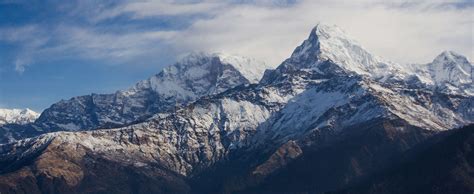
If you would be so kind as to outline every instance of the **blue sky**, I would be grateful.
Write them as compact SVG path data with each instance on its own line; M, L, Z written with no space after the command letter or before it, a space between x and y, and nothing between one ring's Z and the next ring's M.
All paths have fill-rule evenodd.
M369 50L376 54L401 63L428 63L442 50L453 50L472 59L474 40L473 24L474 2L469 0L450 1L434 0L393 1L371 0L350 1L318 0L241 0L223 1L205 0L105 1L15 0L0 0L0 108L31 108L39 112L58 100L93 93L107 93L126 88L158 72L165 66L172 63L187 53L196 51L219 52L248 56L276 65L291 54L292 50L307 36L310 29L318 22L336 24L344 29Z

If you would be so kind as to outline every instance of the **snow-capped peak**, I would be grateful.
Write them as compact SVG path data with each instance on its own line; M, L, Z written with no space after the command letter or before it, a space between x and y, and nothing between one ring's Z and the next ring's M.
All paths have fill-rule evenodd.
M467 58L452 51L444 51L434 59L432 63L429 66L430 71L433 78L435 82L439 83L448 82L455 85L459 85L472 83L473 79L472 76L473 66L467 59Z
M231 65L235 68L245 77L252 83L258 83L262 77L266 69L270 69L275 67L269 65L264 62L257 61L256 59L243 57L241 56L231 55L220 53L215 53L214 55L218 56L220 59L222 63Z
M436 89L439 91L446 93L469 95L474 95L473 69L474 70L473 64L469 62L467 58L453 51L444 51L436 57L431 63L425 64L411 64L406 67L408 69L423 83Z
M243 56L232 55L224 53L210 53L196 52L198 53L193 53L183 58L180 62L180 64L193 64L198 61L205 59L209 59L216 58L223 64L229 65L233 67L238 71L251 83L257 83L262 77L265 70L273 67L265 63L252 58L243 57Z
M9 124L24 124L33 122L39 117L39 113L37 113L27 108L28 109L0 109L0 125Z
M256 60L238 56L233 56L220 53L192 53L183 58L175 64L164 68L163 71L147 80L140 82L132 88L123 92L129 95L141 90L149 88L152 90L165 97L175 97L178 99L193 99L205 95L220 93L226 90L242 84L257 83L263 75L265 69L272 67Z
M454 61L462 63L464 62L468 62L467 58L466 57L459 54L454 51L446 50L441 53L433 60L434 62L439 61L443 62L444 61Z
M333 25L318 24L312 30L308 39L303 42L300 46L296 48L291 57L292 61L303 62L299 64L304 66L300 68L317 68L318 62L329 60L339 65L344 69L361 75L365 75L377 78L383 77L387 75L392 75L396 74L402 76L401 74L402 70L399 65L388 61L384 61L378 57L371 54L356 41L345 33L342 29ZM308 62L313 60L316 59L316 61Z

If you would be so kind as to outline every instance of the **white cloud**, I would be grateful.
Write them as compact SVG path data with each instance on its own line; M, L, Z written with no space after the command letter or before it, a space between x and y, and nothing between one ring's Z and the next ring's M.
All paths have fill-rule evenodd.
M44 31L42 31L40 27L36 25L26 25L26 26L3 28L0 29L0 42L8 42L22 46L21 47L20 52L16 54L14 61L12 62L14 66L14 70L20 74L22 74L26 69L26 67L32 64L32 58L34 58L34 53L47 43L49 37L43 35ZM5 67L3 67L2 70L3 72Z
M25 70L25 64L31 64L38 60L66 57L76 57L88 59L106 60L112 63L127 63L134 64L138 62L155 63L159 58L159 53L179 54L194 51L223 52L253 57L277 65L291 54L292 50L307 37L311 28L318 22L336 24L344 29L370 51L387 59L403 63L427 63L443 50L454 50L467 56L472 60L474 56L474 14L474 7L471 2L466 8L455 7L460 1L423 0L405 1L360 0L356 1L332 0L300 0L293 4L286 0L265 1L245 1L253 3L238 4L233 1L205 1L198 3L191 3L171 1L143 1L126 3L111 9L100 8L102 12L91 10L87 17L94 22L92 26L76 26L69 24L60 24L51 29L37 25L32 25L14 29L0 29L0 41L9 41L19 43L24 46L18 57L30 59L26 62L16 60L15 67L19 73ZM147 19L153 19L157 16L185 16L197 14L208 16L192 20L190 27L172 31L164 31L153 27L137 30L129 30L125 28L119 32L111 32L103 29L108 26L101 26L100 21L117 17L129 13L131 22ZM47 44L50 40L55 44Z
M24 59L18 58L17 60L16 58L15 65L15 71L21 74L25 71L26 66L28 66L30 64L29 61Z
M162 41L174 35L174 31L156 31L136 32L132 32L124 34L120 34L104 33L98 32L93 29L75 28L73 27L65 26L58 29L57 32L61 37L63 44L57 47L53 47L55 52L59 52L64 51L84 57L84 58L95 59L128 60L140 56L154 54L150 51L156 51L161 48Z
M55 28L47 30L36 26L31 26L3 29L0 30L0 35L6 35L0 37L0 41L10 42L19 46L19 51L16 55L15 59L12 63L15 71L21 74L26 70L27 66L40 62L50 62L55 60L68 59L77 59L107 61L107 63L120 64L127 63L136 64L138 57L147 60L152 56L160 56L159 52L168 53L172 51L166 51L162 48L167 46L164 40L171 38L176 33L173 31L139 31L120 34L101 32L94 28L88 28L65 25L60 25ZM142 64L151 62L148 61L138 61Z
M471 59L474 57L473 22L473 6L463 9L454 9L447 1L411 1L411 3L400 1L389 2L372 0L360 1L352 1L306 0L293 6L280 8L248 5L233 6L221 11L217 16L211 19L197 21L178 39L174 40L178 47L201 50L215 50L240 54L259 58L277 64L290 55L292 50L306 38L311 28L318 22L336 24L344 29L369 50L376 54L397 62L406 63L414 62L419 63L425 63L430 61L443 50L454 50L466 55Z
M195 3L180 3L175 1L163 0L156 0L152 1L139 1L127 3L110 10L105 11L95 17L94 16L94 21L98 21L115 17L124 14L132 14L134 19L149 17L153 16L172 15L178 15L207 14L211 14L226 4L221 1L214 1Z

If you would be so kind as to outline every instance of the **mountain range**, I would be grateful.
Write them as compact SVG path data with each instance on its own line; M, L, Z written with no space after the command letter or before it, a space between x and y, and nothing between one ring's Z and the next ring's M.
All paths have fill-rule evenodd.
M0 109L0 126L7 124L18 124L22 125L34 122L39 116L40 114L33 111L29 109Z
M471 150L473 144L474 100L473 65L463 56L451 51L442 52L431 63L405 65L387 61L370 53L338 27L320 24L312 29L308 38L284 61L275 69L254 60L221 54L192 54L154 76L137 84L129 89L106 95L93 94L59 102L46 109L34 123L5 125L0 128L1 141L0 148L0 193L326 193L472 193L474 189L474 160ZM436 159L439 155L447 157L426 165L426 158Z
M264 71L271 66L261 62L244 57L227 55L220 53L209 54L203 53L193 53L175 64L165 68L160 73L138 83L128 89L111 94L96 94L74 97L68 100L63 100L54 104L49 108L43 111L40 117L35 122L27 123L13 123L0 128L0 134L4 134L0 139L0 143L30 137L49 132L60 131L71 131L92 130L102 128L113 128L143 121L155 114L173 110L177 107L185 105L201 97L219 93L237 86L242 85L257 83L262 76Z

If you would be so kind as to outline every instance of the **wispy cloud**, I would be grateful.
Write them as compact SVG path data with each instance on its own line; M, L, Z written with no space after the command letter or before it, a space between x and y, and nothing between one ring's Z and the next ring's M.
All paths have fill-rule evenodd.
M16 71L21 74L25 71L26 66L30 65L29 64L29 62L28 61L24 59L18 58L17 60L16 58L15 65L15 71Z
M66 52L71 54L78 55L84 58L97 59L108 59L112 61L128 60L145 55L152 55L152 52L159 52L158 48L162 48L164 43L162 41L173 36L175 32L171 31L155 31L133 32L121 34L106 33L98 32L92 29L64 26L59 28L58 28L56 32L60 37L62 44L55 46L57 47L48 48L50 53L59 52Z
M267 61L276 65L290 55L291 51L307 36L309 31L317 22L332 23L340 26L375 54L403 63L414 62L420 63L429 61L442 50L454 50L467 55L470 59L474 58L473 3L469 1L393 1L371 0L349 1L315 0L243 1L158 1L122 2L111 5L106 4L94 7L89 0L73 9L69 6L61 6L55 8L76 18L80 22L55 21L47 25L36 23L12 27L0 27L0 41L17 44L20 48L17 54L16 60L11 62L19 73L25 71L26 65L34 64L39 60L51 60L65 58L76 58L100 60L110 63L126 63L133 64L146 62L150 63L159 61L159 53L179 54L197 50L213 52L217 51L248 56ZM175 28L150 22L158 19L163 23L176 24L178 19L188 21L184 27ZM140 23L139 28L132 24ZM113 29L109 26L120 26Z
M110 10L107 10L93 18L94 21L99 21L101 20L113 18L121 15L130 14L132 15L131 19L137 19L156 16L171 15L185 15L202 14L206 14L210 15L214 13L219 12L217 11L227 5L223 1L205 2L186 3L174 1L139 1L137 2L132 2L121 5L114 8Z

